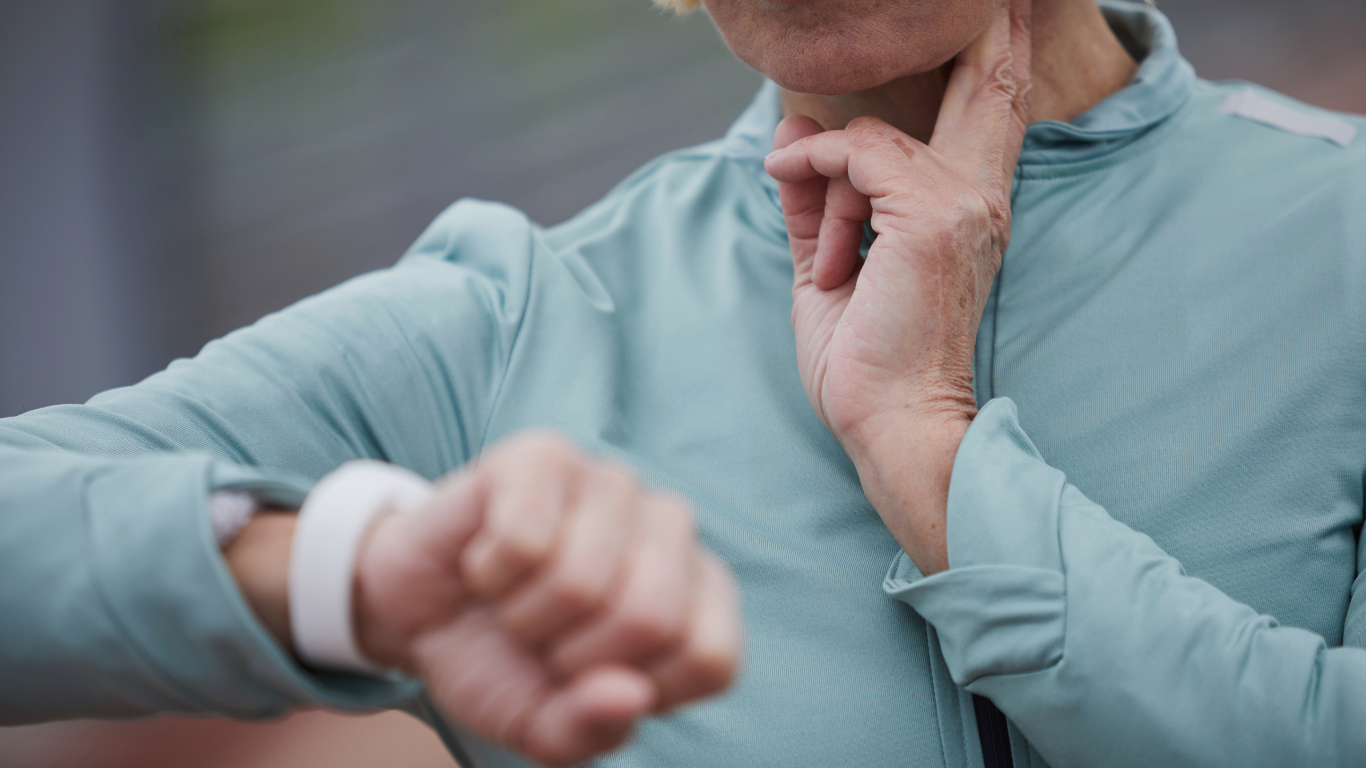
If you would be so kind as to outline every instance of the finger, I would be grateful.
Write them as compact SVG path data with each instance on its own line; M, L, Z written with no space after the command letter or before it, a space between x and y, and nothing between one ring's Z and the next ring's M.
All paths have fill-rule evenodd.
M621 745L629 738L637 720L651 710L655 702L655 689L649 678L636 670L615 666L605 666L586 671L573 680L566 688L553 694L528 719L523 739L523 751L538 762L548 766L570 765Z
M930 145L942 155L948 163L970 178L989 184L993 190L1008 192L1028 121L1029 3L1021 0L1005 0L980 36L958 56L946 90ZM1016 61L1017 52L1024 61Z
M806 136L772 153L765 158L765 168L771 176L781 183L798 183L817 177L835 178L848 176L849 153L853 150L848 129ZM823 211L824 205L824 194L819 201Z
M606 600L610 588L624 562L635 507L640 503L641 495L638 483L629 471L613 467L596 467L585 473L558 546L548 566L531 582L510 595L500 610L500 617L509 634L530 645L535 646L596 610Z
M691 614L682 644L677 652L654 667L651 674L659 691L659 699L656 704L657 711L665 711L684 703L720 692L730 685L738 669L743 649L743 635L738 588L729 569L715 557L704 551L701 556L698 588L691 607Z
M474 593L485 598L501 595L516 582L543 562L550 553L569 500L573 494L573 481L582 461L573 447L562 438L544 432L519 437L495 450L476 471L485 475L490 486L483 524L468 544L462 557L462 575Z
M827 181L824 177L813 177L799 182L778 182L779 194L798 282L810 280L825 208ZM814 119L804 116L793 116L783 120L775 131L774 142L775 151L783 149L800 139L823 132L821 127Z
M467 467L437 480L431 500L411 513L391 515L383 518L383 525L375 524L376 536L385 528L404 534L398 540L404 548L411 549L413 541L421 541L424 550L451 575L458 575L461 554L482 523L488 500L488 481ZM405 553L394 551L396 557Z
M696 574L695 531L691 512L684 502L660 496L646 499L637 520L637 537L619 582L619 589L601 616L574 630L552 648L549 656L552 666L569 675L601 663L636 663L672 649L680 639Z
M847 178L858 193L868 197L885 197L905 189L907 177L914 173L913 164L923 145L884 121L870 117L860 117L851 122L847 128L806 137L770 154L765 161L765 168L778 182L795 183L816 177Z
M481 605L464 612L455 622L424 635L415 645L415 658L428 695L444 715L484 738L512 750L531 753L549 765L571 762L613 747L629 736L632 723L652 709L657 696L653 683L643 672L617 667L598 667L566 683L557 683L550 670L500 633L492 611Z
M812 277L816 286L823 290L833 289L847 281L854 272L859 262L859 250L863 236L864 222L873 214L869 197L858 192L848 178L834 178L829 181L826 195L824 217L821 224Z

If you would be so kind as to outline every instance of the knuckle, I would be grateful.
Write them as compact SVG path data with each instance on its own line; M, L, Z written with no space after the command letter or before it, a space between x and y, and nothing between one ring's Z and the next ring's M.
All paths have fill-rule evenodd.
M947 229L960 234L968 234L985 230L993 224L996 218L993 206L986 196L972 189L964 187L954 198L946 213L944 224Z
M1000 54L992 58L985 67L983 87L990 92L1011 100L1015 99L1018 89L1014 75L1013 60L1009 54Z
M864 115L856 117L846 125L846 130L851 130L871 135L881 136L884 128L887 124L883 121L875 117Z
M1012 214L1009 206L1004 204L999 204L992 207L991 219L993 234L998 237L1008 237L1012 222Z
M574 465L580 463L580 457L577 447L565 437L552 433L543 438L538 448L538 456L547 463L554 465Z
M541 537L534 536L524 528L506 532L497 538L493 550L495 558L502 567L520 571L529 569L537 565L547 554L550 544Z
M518 434L515 445L519 458L554 464L568 463L578 459L578 451L575 445L566 437L557 432L546 429L535 429Z
M557 576L549 586L550 600L562 609L574 614L586 613L598 605L602 597L601 590L594 580L578 573L567 573Z
M629 494L635 493L639 485L637 475L629 466L615 461L607 460L602 460L594 463L591 472L595 480L616 490Z
M872 147L886 142L887 138L876 124L860 122L856 120L845 129L847 135L851 143L860 148Z
M971 216L979 225L993 240L999 238L1009 231L1011 220L1011 212L1008 198L1005 193L993 191L974 195L971 204Z
M971 221L982 222L989 221L992 217L992 206L985 195L966 189L959 199L959 206L963 216Z
M650 655L675 644L678 640L679 628L676 623L659 611L648 607L644 607L621 616L619 634L623 644L630 649L629 654L635 656Z
M666 644L668 639L668 632L662 623L642 618L633 618L623 622L621 629L621 636L623 644L629 649L628 654L636 657L652 654Z
M659 494L656 514L660 516L663 523L679 532L689 536L695 536L697 528L696 515L691 504L681 497L671 494Z
M733 681L738 668L738 653L724 649L713 648L690 650L684 661L687 671L687 677L699 696L718 692L728 687Z

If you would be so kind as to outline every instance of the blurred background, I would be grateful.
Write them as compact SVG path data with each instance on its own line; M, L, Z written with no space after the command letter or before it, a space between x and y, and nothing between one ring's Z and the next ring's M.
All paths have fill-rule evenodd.
M729 55L704 15L673 19L640 0L3 0L0 4L0 418L54 403L80 402L102 389L133 383L178 356L192 355L204 342L356 274L391 264L441 209L464 195L506 201L547 226L566 219L657 153L718 137L749 100L760 79ZM129 724L71 723L0 730L0 766L10 768L453 766L433 736L408 716L394 713L360 718L310 712L269 725L166 718ZM1249 79L1328 108L1366 113L1366 4L1358 0L1161 0L1188 57L1206 79Z

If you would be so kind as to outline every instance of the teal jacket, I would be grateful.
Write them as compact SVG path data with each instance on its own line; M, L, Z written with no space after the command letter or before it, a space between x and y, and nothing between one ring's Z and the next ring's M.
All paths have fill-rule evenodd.
M1366 140L1347 147L1221 111L1228 97L1251 86L1198 81L1157 10L1115 1L1105 13L1142 64L1134 83L1070 124L1038 123L1029 129L1014 192L1014 235L981 325L975 371L982 409L957 455L949 498L949 571L922 579L869 506L850 461L812 413L798 379L790 320L791 265L774 183L761 170L780 108L769 84L723 140L659 158L572 220L545 230L505 206L464 200L444 213L394 268L360 277L236 332L135 386L0 422L0 723L197 711L266 718L299 706L419 707L416 684L310 673L279 650L250 614L215 549L204 507L212 489L246 488L284 503L297 502L315 479L352 457L382 458L435 479L517 429L550 426L695 502L704 540L737 571L750 641L744 674L726 695L643 725L634 741L602 766L982 766L972 694L986 696L1004 712L1016 766L1366 765L1366 579L1358 578L1366 443ZM519 766L514 757L437 723L478 766ZM1366 127L1257 90L1297 114Z

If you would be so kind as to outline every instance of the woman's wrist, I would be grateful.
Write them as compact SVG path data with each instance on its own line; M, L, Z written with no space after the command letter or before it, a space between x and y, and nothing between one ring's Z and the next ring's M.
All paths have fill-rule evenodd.
M243 596L260 622L287 652L293 652L293 639L290 623L288 583L290 552L297 515L288 511L254 515L240 530L223 552L224 558Z
M976 416L977 408L970 375L964 383L908 384L882 398L880 403L862 404L865 414L855 421L828 425L856 464L877 461L887 453L900 451L902 442L908 434L952 434L961 426L964 430Z
M976 412L975 407L954 401L910 405L881 414L845 445L858 470L865 493L903 549L924 575L948 569L946 537L948 490L957 451Z

